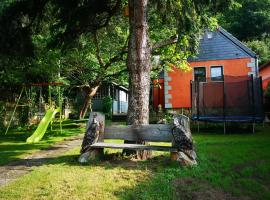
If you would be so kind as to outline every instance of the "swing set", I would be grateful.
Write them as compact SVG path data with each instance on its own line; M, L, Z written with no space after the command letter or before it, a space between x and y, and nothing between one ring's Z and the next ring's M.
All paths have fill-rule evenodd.
M45 114L43 117L34 133L29 137L28 137L26 142L29 143L35 143L40 141L43 137L50 123L50 126L52 131L52 126L53 120L56 114L59 113L59 121L60 131L62 134L62 102L63 102L62 98L61 86L64 84L60 82L51 82L49 83L35 83L27 85L23 85L21 91L17 100L7 127L5 132L5 136L7 134L9 130L15 114L17 108L21 106L27 106L31 109L33 106L33 102L32 87L39 87L39 116L43 108L42 107L43 100L42 93L42 87L46 86L47 88L48 86L48 104L45 104ZM57 107L55 104L52 100L52 86L56 86L57 96ZM21 105L19 104L23 95L24 92L27 98L27 104L23 104Z

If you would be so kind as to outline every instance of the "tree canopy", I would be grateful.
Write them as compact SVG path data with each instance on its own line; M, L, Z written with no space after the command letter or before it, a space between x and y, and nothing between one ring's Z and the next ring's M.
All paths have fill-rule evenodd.
M240 40L245 41L256 39L260 39L266 36L269 36L270 32L270 17L269 13L270 9L270 0L234 0L234 4L230 8L225 10L221 13L219 15L220 24Z
M234 0L230 7L222 12L217 14L217 18L219 19L219 23L237 38L243 41L254 51L259 55L260 60L260 64L264 63L270 59L270 54L269 56L270 48L269 42L270 38L270 14L269 16L270 8L270 0Z

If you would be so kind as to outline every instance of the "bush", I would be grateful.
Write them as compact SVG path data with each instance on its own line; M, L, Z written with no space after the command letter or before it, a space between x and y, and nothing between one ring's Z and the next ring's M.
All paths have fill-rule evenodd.
M107 116L105 117L111 118L112 110L112 98L109 96L107 96L103 98L103 113Z
M5 110L5 106L4 102L1 102L0 100L0 130L4 130L4 123L3 125L4 120Z

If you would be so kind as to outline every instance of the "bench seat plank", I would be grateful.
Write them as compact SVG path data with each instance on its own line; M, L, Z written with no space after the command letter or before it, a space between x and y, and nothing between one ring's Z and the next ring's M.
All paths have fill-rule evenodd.
M131 126L133 125L121 126L116 126L114 125L105 127L104 135L104 139L120 139L130 141L145 141L166 142L172 142L173 139L172 134L172 127L171 125L159 124L148 124L150 125Z
M165 151L176 152L177 150L176 148L167 146L157 146L151 145L133 144L115 143L111 143L97 142L99 143L95 143L90 147L99 148L107 148L124 149L141 150L148 150L161 151Z

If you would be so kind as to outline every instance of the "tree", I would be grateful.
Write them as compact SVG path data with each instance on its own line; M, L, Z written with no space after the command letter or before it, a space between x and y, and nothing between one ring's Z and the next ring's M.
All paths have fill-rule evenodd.
M91 104L92 100L103 81L115 81L119 83L124 81L126 81L126 72L127 72L125 63L127 51L127 44L128 34L126 21L122 16L117 16L111 20L106 28L102 28L90 34L82 34L80 38L77 42L76 47L69 50L63 59L62 62L64 73L70 81L71 85L75 85L83 91L85 95L84 103L80 112L80 118L84 118L87 111Z
M129 5L130 35L128 53L128 68L130 76L129 86L130 85L128 116L127 120L128 124L132 124L136 125L141 124L148 124L149 102L150 79L151 63L151 51L150 42L148 34L148 28L146 12L147 0L137 0L139 1L130 0Z
M160 11L161 16L157 17L162 19L164 23L172 27L172 32L180 37L169 38L152 44L149 38L147 14L147 6L150 6L148 0L128 0L129 10L130 34L128 60L128 67L130 78L129 84L130 84L129 108L128 113L128 123L136 125L141 124L148 124L150 79L151 65L151 59L152 51L167 45L175 44L175 51L171 52L176 57L175 61L183 61L187 59L187 57L194 53L198 45L199 36L203 29L215 21L211 17L207 16L208 1L203 2L195 1L180 1L182 0L174 1L157 1L150 5L156 8L165 8Z
M196 52L199 42L199 37L202 31L207 27L212 27L216 24L216 20L208 15L213 8L215 12L230 1L226 0L213 1L209 0L159 0L148 2L148 0L128 0L129 14L129 33L127 65L129 73L129 89L130 87L128 118L128 124L137 125L148 124L149 102L150 78L150 73L152 69L151 62L152 53L162 52L161 48L164 47L169 55L171 61L175 66L185 62L189 56ZM98 63L98 68L91 68L95 65L90 66L92 72L101 75L94 78L95 82L88 94L94 93L103 79L106 72L109 71L108 65L111 65L115 60L122 59L125 52L125 45L120 53L110 57L106 56L107 60L102 57L101 49L103 46L99 37L106 36L106 32L99 33L103 28L107 27L111 19L125 5L126 1L116 0L115 1L103 0L82 1L76 0L72 1L52 0L43 0L44 5L50 3L53 7L56 20L51 29L53 30L50 46L57 46L66 49L72 41L76 40L85 34L86 37L91 35L92 44L94 44L95 54L94 62ZM150 27L150 34L149 36L148 23L149 19L154 28ZM158 21L152 20L154 17ZM164 37L166 32L168 37ZM85 73L84 69L80 72ZM88 106L87 102L84 107Z
M60 0L19 1L13 0L1 7L0 20L1 29L0 34L1 36L0 43L10 50L0 49L0 54L3 54L3 58L9 56L12 60L16 61L15 57L20 56L23 61L30 60L32 61L27 63L30 77L36 77L35 80L39 80L48 81L58 77L54 74L60 73L68 79L71 85L76 84L85 94L85 101L80 112L80 118L84 117L90 104L92 99L102 82L109 79L114 80L125 79L123 75L125 71L125 58L127 51L127 45L128 29L127 20L121 15L119 7L120 1L111 2L103 1L74 1L64 2ZM15 34L5 34L7 31ZM26 81L20 79L21 83ZM17 37L14 44L14 37Z
M234 4L230 8L225 10L220 15L219 13L220 24L239 39L243 41L258 39L270 34L270 17L269 13L270 9L270 0L234 0Z
M179 39L177 36L168 38L164 40L158 41L154 44L151 43L148 30L147 7L149 4L148 0L128 0L129 14L130 36L128 50L128 67L130 80L129 83L130 92L129 99L129 104L127 120L128 124L135 125L149 124L149 102L150 80L150 73L152 68L151 63L151 57L154 50L168 45L175 44L175 51L172 52L175 61L181 62L186 60L188 56L192 55L198 46L199 36L202 30L214 21L205 14L208 2L201 3L197 1L184 1L180 0L176 1L158 1L154 4L158 7L165 7L165 9L160 11L161 15L160 17L172 27L172 32L179 35ZM145 159L150 155L148 151L137 151L137 157ZM144 141L137 141L140 143L144 143ZM169 14L170 10L172 14Z
M269 49L270 27L270 18L269 14L270 10L270 0L234 0L233 4L228 8L217 14L221 25L239 39L246 43L248 47L249 47L255 52L259 55L261 65L270 59L269 55L270 47Z
M270 59L270 37L266 38L263 38L259 40L253 40L246 42L246 45L252 49L258 56L259 54L259 65L261 65L269 61Z

